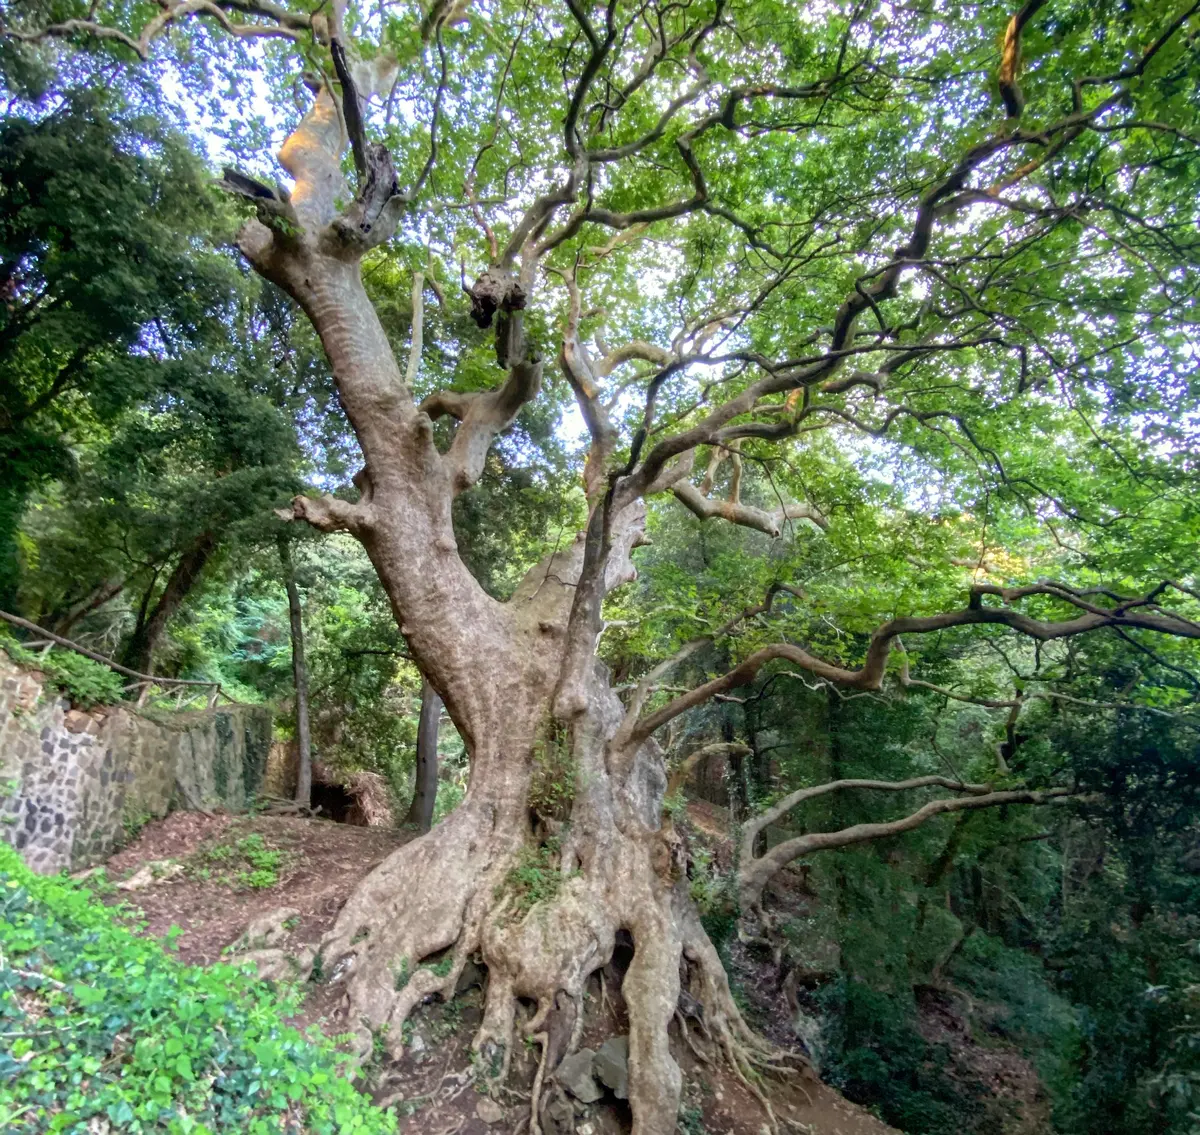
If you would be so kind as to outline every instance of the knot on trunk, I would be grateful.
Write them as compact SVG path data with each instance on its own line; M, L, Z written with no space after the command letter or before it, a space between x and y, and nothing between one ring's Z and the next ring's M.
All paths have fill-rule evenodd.
M490 327L497 311L504 312L520 311L526 307L527 295L508 269L492 266L479 276L472 287L464 289L471 298L471 317L481 330Z

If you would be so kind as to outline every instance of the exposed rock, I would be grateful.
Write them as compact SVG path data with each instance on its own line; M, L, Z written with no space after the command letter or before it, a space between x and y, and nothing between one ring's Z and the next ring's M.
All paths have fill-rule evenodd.
M542 1108L541 1124L544 1135L575 1135L575 1120L574 1111L570 1103L560 1091L556 1091L551 1098L546 1101Z
M249 922L244 931L230 947L235 952L240 953L277 947L286 939L299 916L299 911L289 907L278 907L256 917Z
M72 733L86 732L90 727L94 727L94 722L91 716L81 711L72 709L64 714L63 723L65 728Z
M490 1125L502 1122L506 1117L505 1109L495 1101L487 1097L482 1097L478 1102L476 1108L476 1116L485 1123Z
M592 1063L592 1072L619 1099L628 1099L628 1036L609 1037L596 1053Z
M601 1098L603 1091L593 1075L593 1061L596 1054L591 1048L583 1048L564 1059L554 1074L558 1082L574 1097L584 1103L593 1103Z
M128 879L116 884L117 889L125 891L132 891L142 889L158 882L166 881L182 873L184 869L182 864L172 862L168 860L158 860L145 863Z

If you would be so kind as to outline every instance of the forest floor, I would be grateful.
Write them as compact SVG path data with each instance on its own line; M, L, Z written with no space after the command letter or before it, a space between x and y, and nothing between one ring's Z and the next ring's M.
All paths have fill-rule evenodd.
M182 961L204 965L220 960L251 920L284 907L289 908L287 949L317 944L357 882L388 854L413 836L410 832L360 827L301 817L211 815L179 811L145 826L131 843L106 863L111 903L126 902L141 910L148 935L172 939ZM514 1062L513 1088L497 1103L473 1092L470 1041L481 1014L482 990L466 981L452 1002L424 1007L415 1015L406 1058L398 1067L366 1066L364 1081L378 1101L397 1105L404 1135L478 1135L516 1131L526 1126L535 1052L523 1051ZM682 1044L677 1055L685 1080L680 1129L688 1135L760 1135L766 1116L756 1098L728 1071L701 1064ZM794 1073L784 1081L769 1081L768 1092L782 1131L817 1135L888 1135L890 1128L808 1073ZM765 1033L777 1041L787 1039L786 1007L772 975L748 957L735 957L735 976ZM563 1122L578 1135L617 1135L630 1129L628 1107L608 1094L594 1105L575 1104L575 1116ZM583 1046L597 1048L606 1038L624 1031L620 1001L594 981ZM338 988L309 982L297 1025L316 1023L333 1036L345 1031Z

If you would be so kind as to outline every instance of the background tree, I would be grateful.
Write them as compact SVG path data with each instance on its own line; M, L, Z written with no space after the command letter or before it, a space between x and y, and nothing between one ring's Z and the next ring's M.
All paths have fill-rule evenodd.
M129 111L99 91L63 97L38 117L7 116L0 139L0 357L0 533L0 607L15 607L17 583L16 531L28 494L39 484L73 469L72 446L169 381L145 342L146 335L184 347L203 334L228 295L233 279L229 264L216 255L197 256L191 241L214 226L217 214L203 185L204 171L180 137L149 116Z

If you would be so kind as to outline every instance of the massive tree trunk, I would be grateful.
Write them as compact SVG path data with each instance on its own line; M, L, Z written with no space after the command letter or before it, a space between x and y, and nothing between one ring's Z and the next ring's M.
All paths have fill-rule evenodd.
M446 394L439 410L460 419L444 455L434 445L430 414L414 404L408 389L420 350L418 322L407 376L402 374L361 281L359 268L372 182L340 218L335 215L342 136L336 105L324 91L280 155L297 182L289 200L266 208L244 229L239 244L254 266L299 301L319 333L365 459L357 504L327 497L295 499L292 514L322 530L347 530L362 542L378 573L412 655L461 734L472 764L464 803L433 830L392 854L353 893L321 947L324 972L345 985L348 1020L364 1055L379 1036L393 1056L401 1055L407 1015L431 993L451 995L466 960L480 954L488 970L485 1015L473 1044L503 1076L518 1034L542 1040L543 1073L552 1070L570 1046L546 1044L550 1014L565 1014L567 1037L579 1038L587 979L610 960L620 930L632 935L635 953L623 984L630 1029L630 1095L636 1135L666 1135L674 1130L681 1078L667 1039L684 980L703 1007L707 1031L741 1073L766 1048L745 1025L731 997L723 968L690 903L676 839L659 822L666 781L661 751L632 725L593 654L606 590L634 576L629 552L642 538L645 510L637 493L620 500L594 493L589 531L530 571L507 604L489 597L459 558L451 517L453 497L477 480L490 443L538 388L542 365L521 337L519 301L503 325L509 376L498 389L465 399ZM548 895L531 908L516 867L543 872ZM454 962L446 974L420 963L448 951ZM521 997L537 1005L531 1020L519 1019Z
M423 681L416 742L414 788L413 797L404 822L416 827L423 834L431 829L438 785L438 753L437 749L442 701L428 681Z
M533 570L508 605L486 608L492 619L453 634L442 657L424 656L472 757L472 778L465 802L428 835L400 849L369 877L347 904L322 947L324 969L346 982L351 1020L366 1045L369 1031L384 1035L390 1052L399 1055L406 1016L433 991L451 995L466 959L479 952L489 971L485 1016L475 1043L490 1065L506 1071L518 1024L527 1036L551 1035L550 1014L568 1014L566 1036L581 1019L588 976L609 962L619 930L630 932L636 951L623 987L630 1020L631 1090L637 1132L668 1132L674 1129L681 1075L669 1052L668 1029L679 999L681 971L705 1009L708 1026L738 1058L756 1043L733 1004L720 963L691 907L676 844L659 822L665 783L661 753L652 742L624 748L613 743L625 715L600 664L589 668L586 710L565 724L551 711L563 656L563 640L583 550L580 545ZM531 909L514 868L533 866L545 874L552 896ZM442 977L419 962L450 949L455 963ZM385 577L390 593L409 599L414 576ZM426 647L415 620L400 616L416 654ZM532 1020L517 1020L518 998L531 998L538 1006ZM461 638L475 647L468 658L456 652ZM550 1070L566 1052L543 1052Z

